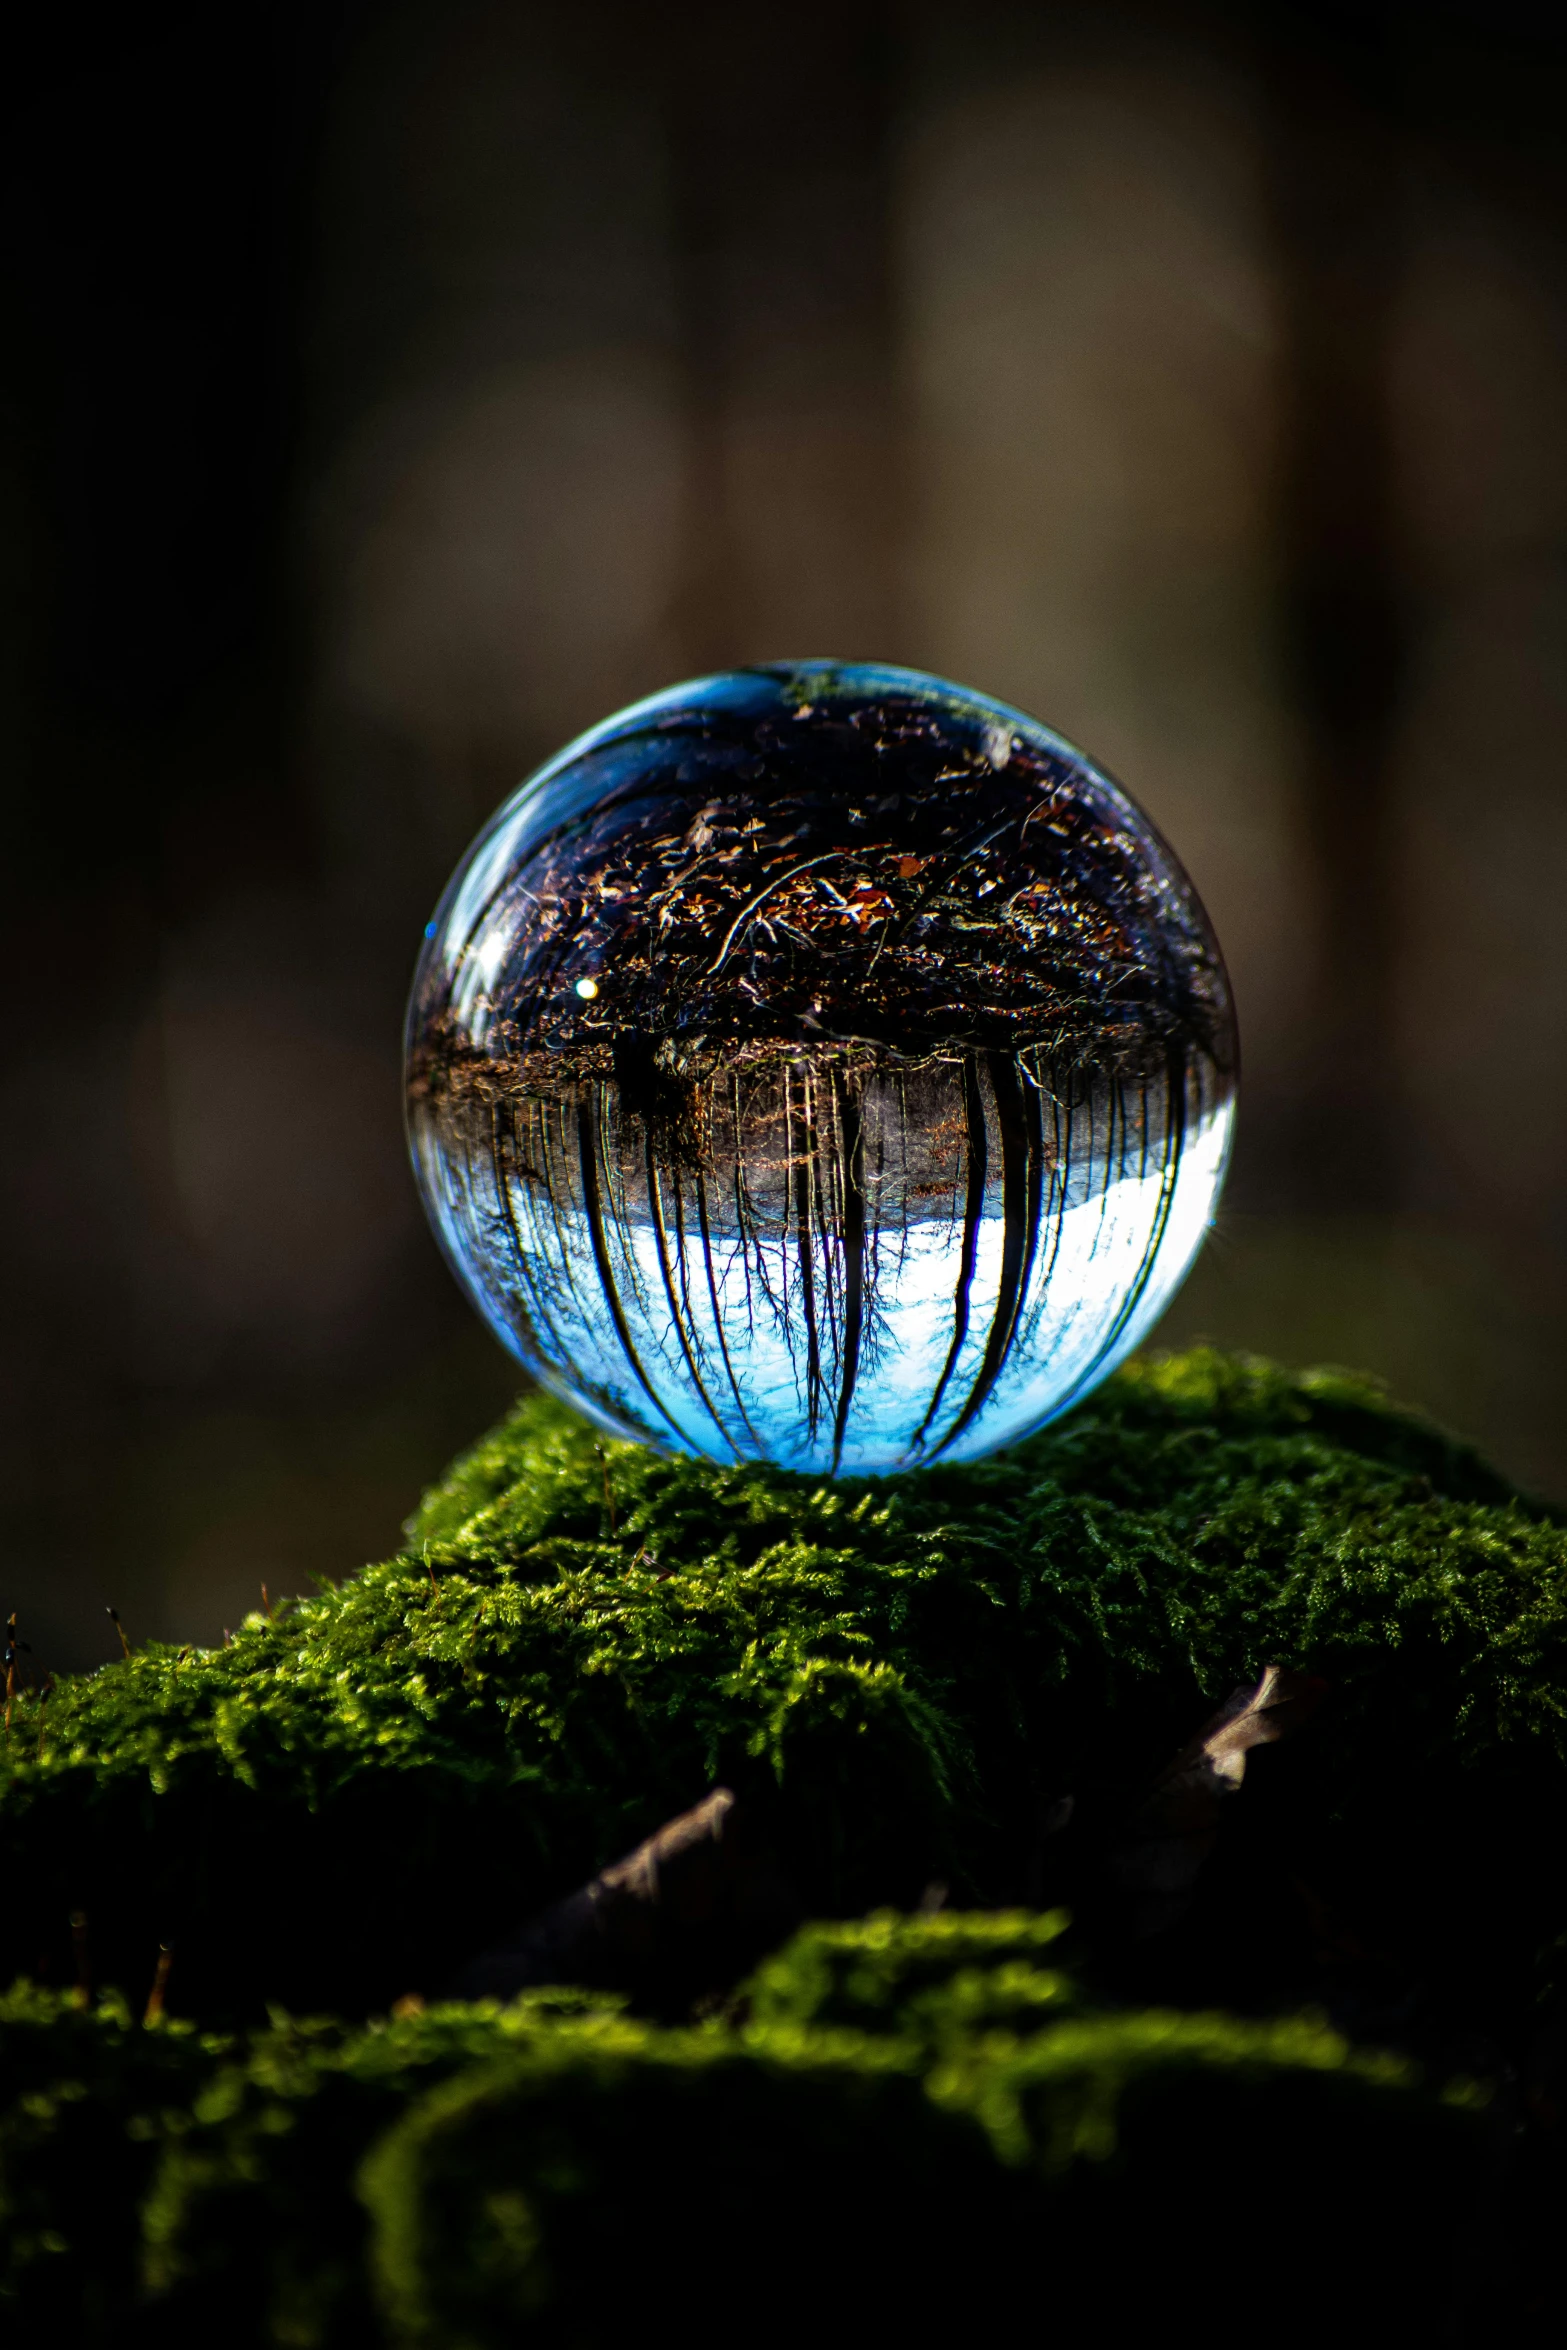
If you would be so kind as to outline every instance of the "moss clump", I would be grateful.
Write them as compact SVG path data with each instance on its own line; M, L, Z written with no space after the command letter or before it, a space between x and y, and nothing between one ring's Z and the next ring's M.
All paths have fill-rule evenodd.
M111 1997L92 2010L79 2009L74 1999L22 1983L0 1998L0 2332L13 2341L112 2341L133 2286L140 2252L139 2207L154 2168L165 2115L185 2110L232 2046L224 2036L203 2034L187 2023L146 2030L134 2024L122 2000Z
M528 1399L425 1500L400 1557L242 1630L222 1651L152 1649L13 1709L0 1794L0 1969L70 1979L69 1914L85 1912L96 1972L141 1999L159 1942L175 1942L175 2004L212 2022L258 2014L264 2001L360 2016L413 1988L433 1993L472 1952L725 1778L764 1815L810 1911L841 1915L914 1899L937 1876L965 1903L1041 1901L1040 1806L1071 1793L1083 1816L1126 1799L1234 1684L1272 1659L1325 1674L1333 1693L1312 1733L1253 1773L1238 1836L1290 1834L1291 1865L1372 1944L1411 1949L1487 2023L1522 2011L1567 1924L1567 1893L1545 1859L1567 1834L1567 1530L1445 1439L1358 1382L1200 1353L1123 1371L1069 1419L1003 1457L886 1480L822 1485L763 1468L728 1470L608 1444L543 1399ZM1218 1978L1197 1997L1243 1997Z
M921 2341L949 2325L998 2331L1032 2309L1042 2332L1092 2303L1102 2330L1171 2321L1211 2297L1203 2277L1268 2302L1270 2339L1316 2340L1328 2305L1337 2339L1367 2342L1446 2321L1481 2243L1471 2221L1488 2160L1485 2117L1468 2094L1432 2096L1406 2061L1356 2052L1320 2023L1095 2008L1055 1963L1060 1920L1018 1914L870 1920L807 1930L767 1966L723 2019L671 2029L568 1994L406 2015L362 2028L278 2021L228 2043L31 1993L0 2001L0 2197L13 2223L0 2300L16 2341L473 2349L525 2341L610 2345L664 2307L758 2344L902 2328ZM48 2170L50 2247L14 2231L18 2199L39 2206L39 2152L62 2113L85 2117L71 2161ZM1277 2282L1308 2259L1310 2296Z

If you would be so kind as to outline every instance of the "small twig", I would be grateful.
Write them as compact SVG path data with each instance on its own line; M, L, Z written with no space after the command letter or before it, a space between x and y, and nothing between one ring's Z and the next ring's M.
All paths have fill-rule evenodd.
M116 1607L110 1606L105 1610L113 1623L118 1634L125 1661L130 1661L132 1653L128 1638Z
M160 2019L164 2011L166 1991L173 1960L173 1944L161 1943L154 1976L144 2011L143 2022L147 2026Z
M263 1615L270 1621L272 1611L267 1583L263 1580L260 1586L263 1604Z
M658 1994L686 2007L693 1996L731 1981L799 1922L800 1904L774 1853L756 1838L730 1790L716 1787L704 1801L677 1817L581 1889L530 1920L508 1942L485 1952L463 1970L454 1987L457 1997L510 1999L525 1988L552 1983L600 1984Z
M7 1744L10 1736L13 1699L22 1685L26 1671L21 1658L32 1655L30 1644L18 1637L18 1615L14 1610L8 1619L3 1654L5 1673L4 1729ZM53 1676L45 1676L49 1686L53 1687Z
M617 1528L615 1508L608 1473L607 1456L601 1444L596 1444L594 1448L600 1459L605 1503L609 1521L610 1537L614 1538Z
M704 975L708 978L715 977L724 964L741 929L759 910L769 896L806 872L842 856L846 852L834 848L795 865L769 880L737 914L726 933L718 953Z

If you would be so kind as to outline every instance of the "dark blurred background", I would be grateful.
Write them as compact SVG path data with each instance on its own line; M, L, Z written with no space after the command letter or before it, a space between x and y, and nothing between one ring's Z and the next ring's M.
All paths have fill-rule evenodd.
M132 1634L211 1640L261 1600L388 1551L421 1482L505 1403L516 1379L437 1261L404 1166L398 1067L402 1004L422 923L477 822L534 761L622 702L682 675L752 657L832 653L928 665L1023 704L1107 761L1169 833L1214 914L1238 988L1247 1063L1238 1159L1220 1230L1163 1332L1366 1366L1486 1446L1527 1486L1567 1499L1567 34L1506 5L1220 9L930 0L666 7L244 1L227 12L55 13L12 54L5 132L4 725L9 880L1 1197L4 1604L56 1666L109 1654L111 1602Z

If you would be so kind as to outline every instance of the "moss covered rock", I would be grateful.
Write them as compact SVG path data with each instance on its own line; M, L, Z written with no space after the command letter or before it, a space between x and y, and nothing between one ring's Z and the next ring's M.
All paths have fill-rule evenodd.
M411 1989L434 1994L468 1955L724 1779L763 1817L812 1913L912 1904L933 1878L965 1904L1041 1903L1057 1891L1039 1823L1064 1795L1087 1821L1124 1803L1233 1685L1274 1660L1324 1674L1331 1694L1312 1732L1256 1771L1226 1849L1282 1852L1312 1917L1350 1917L1362 1946L1409 1952L1491 2029L1512 2028L1552 1973L1567 1897L1555 1859L1567 1830L1567 1535L1558 1517L1519 1498L1471 1454L1353 1380L1200 1353L1124 1370L1072 1417L1005 1456L888 1480L821 1485L764 1468L722 1469L607 1443L544 1399L529 1398L425 1499L397 1559L243 1627L221 1651L149 1649L12 1710L0 1791L0 1971L71 1980L70 1916L83 1915L95 1974L141 2001L161 1942L175 1944L174 2005L215 2025L259 2015L264 2002L361 2017ZM1192 1995L1276 2003L1296 1988L1276 1966L1258 1993L1216 1976Z

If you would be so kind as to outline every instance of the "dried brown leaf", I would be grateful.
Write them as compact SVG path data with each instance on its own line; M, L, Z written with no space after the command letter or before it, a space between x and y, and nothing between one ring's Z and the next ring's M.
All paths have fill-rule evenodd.
M1136 1815L1126 1840L1110 1854L1106 1867L1112 1882L1134 1897L1133 1933L1148 1934L1174 1923L1188 1907L1196 1877L1218 1841L1222 1800L1242 1786L1249 1752L1291 1736L1312 1717L1328 1686L1322 1679L1269 1664L1256 1686L1238 1688L1161 1773Z

